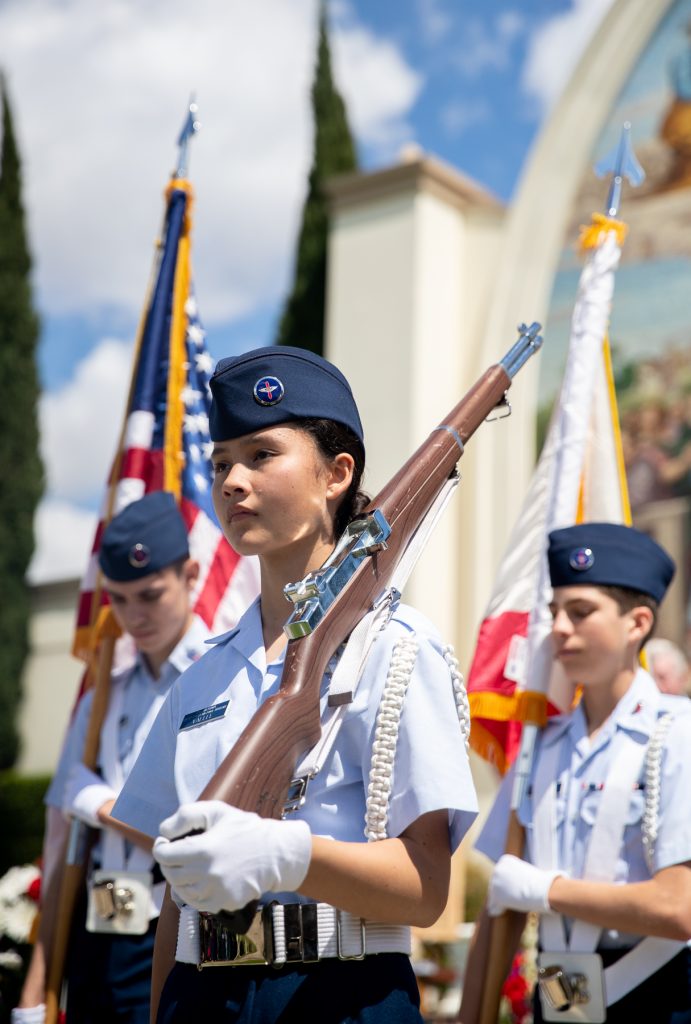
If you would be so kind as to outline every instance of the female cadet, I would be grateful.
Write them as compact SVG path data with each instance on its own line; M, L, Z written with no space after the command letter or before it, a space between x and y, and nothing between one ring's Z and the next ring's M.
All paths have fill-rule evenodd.
M540 912L541 960L546 969L535 1011L535 1020L669 1023L674 1011L689 1009L686 942L691 936L691 816L687 797L691 769L691 705L687 699L661 694L650 675L639 666L639 651L653 630L657 608L672 578L675 564L654 540L634 528L609 523L586 523L551 532L548 556L553 595L551 606L553 653L571 683L582 685L582 699L573 712L552 719L540 737L529 784L517 812L526 834L525 860L503 854L513 776L507 775L476 846L497 862L490 882L487 911L494 916L506 909ZM483 914L471 956L460 1019L466 1024L476 1022L487 939L487 918Z
M173 689L113 813L151 836L158 834L154 851L181 910L177 947L158 936L152 1001L163 983L158 1021L203 1019L249 1023L297 1020L420 1022L416 984L408 959L410 925L429 926L443 909L447 895L450 856L476 815L476 800L459 722L458 676L429 622L411 609L400 605L377 640L327 761L308 787L305 804L288 820L267 820L216 801L196 799L259 705L279 688L285 648L286 587L322 565L348 521L365 505L358 488L364 465L363 430L348 382L332 364L300 348L263 348L219 363L211 382L215 509L227 539L239 553L259 555L262 595L233 629ZM199 914L241 908L254 899L262 899L269 940L260 966L232 963L199 972ZM390 797L384 807L366 803L380 703L392 664L412 643L396 746L391 755ZM211 926L217 946L235 947L217 922L201 915L204 935ZM384 838L365 842L364 826ZM322 712L326 706L328 671L322 686ZM166 923L178 913L169 905Z

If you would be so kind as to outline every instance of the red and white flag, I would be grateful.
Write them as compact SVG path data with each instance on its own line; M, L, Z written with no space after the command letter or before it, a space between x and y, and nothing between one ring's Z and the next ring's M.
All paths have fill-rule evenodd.
M588 255L579 282L564 378L540 458L496 578L490 601L481 625L468 682L472 724L471 746L504 773L516 755L524 723L543 725L548 714L568 709L574 696L558 665L554 666L550 646L551 618L548 607L551 591L546 554L547 535L551 530L586 521L631 522L616 402L607 336L615 275L625 231L624 223L596 214L580 240Z

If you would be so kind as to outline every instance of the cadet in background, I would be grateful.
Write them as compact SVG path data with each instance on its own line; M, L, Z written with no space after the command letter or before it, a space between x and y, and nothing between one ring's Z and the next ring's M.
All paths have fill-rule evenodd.
M488 946L488 915L500 915L505 909L540 913L540 963L544 969L535 1006L535 1020L631 1022L640 1020L666 1024L674 1012L688 1009L687 941L691 935L691 816L687 794L691 769L691 703L659 692L651 676L639 666L639 653L653 631L657 608L674 574L674 564L665 551L644 533L619 524L587 523L550 533L548 555L553 594L551 606L553 651L571 683L582 686L582 698L573 712L550 719L539 738L529 784L516 813L525 833L524 860L504 853L514 771L506 776L476 847L496 862L468 964L460 1019L465 1024L477 1022Z
M96 772L81 763L92 701L90 691L81 699L65 741L57 769L45 798L47 806L47 849L62 849L70 817L76 817L98 832L91 856L87 887L76 909L67 964L67 1024L148 1024L151 968L155 932L165 885L152 858L150 838L131 834L125 839L109 813L173 682L203 653L208 629L191 611L190 598L200 567L189 556L187 530L172 494L153 491L115 516L103 533L99 561L113 613L121 629L131 637L137 652L134 664L112 674L108 708L103 724ZM51 938L42 931L36 944L18 1008L12 1011L12 1024L43 1024L47 950ZM57 865L44 887L45 900L57 901L61 865ZM56 908L43 903L42 923L48 922Z

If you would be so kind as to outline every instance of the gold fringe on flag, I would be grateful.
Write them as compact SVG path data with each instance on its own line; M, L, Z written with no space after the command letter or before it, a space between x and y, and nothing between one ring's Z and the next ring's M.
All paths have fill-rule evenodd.
M580 229L580 236L578 242L578 247L581 252L585 252L597 248L601 242L604 235L611 231L616 233L618 245L622 247L628 228L625 223L598 213L593 213L590 225L582 225Z

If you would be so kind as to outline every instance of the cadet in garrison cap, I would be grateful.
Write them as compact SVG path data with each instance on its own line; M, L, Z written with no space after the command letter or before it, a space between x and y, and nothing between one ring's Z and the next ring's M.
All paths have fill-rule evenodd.
M57 770L47 794L47 830L51 848L64 836L68 817L76 817L98 831L92 853L87 888L76 917L67 965L67 1024L116 1021L126 1024L148 1024L152 951L164 884L151 855L151 842L139 847L116 830L109 812L175 679L203 654L207 628L190 610L190 595L200 567L189 556L186 526L171 494L156 491L127 506L104 530L99 555L106 590L118 625L132 637L138 654L133 665L112 674L109 704L101 735L97 769L93 773L81 761L90 716L91 693L82 698L65 742ZM42 959L41 936L13 1022L17 1024L39 1024L44 1018L44 978ZM56 898L56 890L51 886L47 898Z
M553 594L551 605L553 653L569 682L582 688L582 698L571 713L551 719L538 741L530 779L516 813L525 830L524 860L504 853L514 772L506 777L476 847L496 862L486 904L490 916L508 909L540 913L541 976L534 1019L622 1022L647 1021L664 1024L689 1010L687 941L691 936L691 816L687 794L691 772L691 701L661 693L638 657L654 629L657 611L674 574L674 561L651 537L633 528L612 523L586 523L553 531L549 536L548 558ZM486 913L479 927L460 1019L466 1024L476 1021L488 932Z
M235 628L176 684L113 811L119 818L157 838L153 850L181 908L165 903L157 945L157 974L164 981L157 1020L230 1022L315 1021L421 1022L418 991L409 960L410 926L432 924L446 904L450 856L476 815L476 803L454 691L459 689L458 673L432 625L411 608L399 604L378 636L355 695L310 773L304 803L285 820L266 819L216 801L198 801L198 796L260 705L278 690L285 656L287 605L282 588L323 565L345 527L369 500L358 490L364 466L363 430L350 386L335 365L305 350L279 347L261 349L220 362L212 379L211 435L214 442L214 505L227 539L240 554L258 554L262 583L261 596ZM251 930L259 945L233 934L215 913L242 908L256 898L262 904ZM383 742L379 708L382 700L400 716L397 745ZM331 672L339 673L334 657L323 681L324 705ZM215 963L214 970L197 970L199 964ZM381 753L374 765L373 739Z

